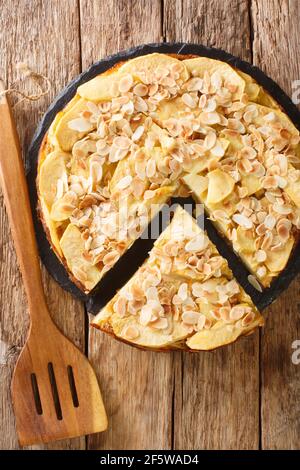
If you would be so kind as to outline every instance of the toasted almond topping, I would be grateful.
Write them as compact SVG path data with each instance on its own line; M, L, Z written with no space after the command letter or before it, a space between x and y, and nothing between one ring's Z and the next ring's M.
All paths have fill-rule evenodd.
M133 134L132 137L132 141L136 142L137 141L141 138L143 134L145 129L143 125L139 125Z
M260 292L263 292L262 288L255 276L250 274L249 276L248 274L248 281L254 288Z
M129 91L133 84L133 79L132 75L128 74L123 77L122 78L119 83L119 89L120 93L125 93Z
M192 108L196 107L197 104L193 97L188 93L184 93L182 96L182 99L184 103L185 104L189 107Z
M119 252L115 250L114 250L109 253L106 254L103 259L103 264L106 265L110 265L110 266L114 265L119 258L120 256Z
M194 297L201 297L201 296L203 293L203 289L201 284L197 282L196 282L192 284L192 293Z
M202 112L200 115L200 119L203 124L212 125L220 123L220 118L219 114L215 111L213 112Z
M235 321L239 320L244 316L245 312L245 307L243 306L237 305L233 307L232 308L229 315L230 319Z
M78 132L88 132L91 128L92 127L91 123L88 119L81 117L80 118L76 118L68 122L68 126L69 128Z
M204 142L204 146L207 150L211 149L215 146L217 139L216 133L212 132L209 132L205 138Z
M247 327L248 326L252 323L255 318L255 313L253 312L249 312L242 320L241 324L243 327Z
M196 252L204 250L208 245L209 241L205 234L204 233L200 233L202 234L199 234L188 242L186 243L185 247L185 251L190 252L196 251L194 252Z
M219 309L219 314L221 319L225 321L229 321L230 319L231 308L229 307L222 307L220 308Z
M122 331L121 334L124 338L129 340L133 340L137 339L140 335L140 333L138 327L134 325L126 325Z
M252 220L242 214L234 214L231 219L239 225L246 229L251 229L253 225Z
M133 89L133 93L141 97L146 96L148 93L148 87L145 85L141 83L138 83Z
M200 318L200 317L198 312L189 310L190 311L185 311L182 315L182 322L188 325L193 325L197 324ZM204 327L205 320L205 316L204 319L204 320L202 328Z
M144 193L144 199L146 200L151 199L155 196L156 192L153 190L146 190Z
M142 307L140 315L140 322L143 326L147 326L151 321L153 313L153 308L152 310L151 306L146 304Z
M181 284L178 290L178 292L177 294L183 301L187 299L188 293L188 287L187 283L182 283L184 284Z
M266 260L267 256L266 252L263 250L261 249L257 251L255 256L257 261L260 263L260 262L264 262Z
M125 176L119 180L116 186L119 189L124 189L131 185L133 179L131 175L127 175Z
M264 220L264 225L270 230L271 230L275 227L276 221L275 217L272 215L270 214L266 216Z
M146 174L148 178L150 178L154 176L156 172L156 163L154 159L149 159L146 166Z
M168 319L162 317L151 323L151 326L156 329L163 330L169 327Z
M217 141L215 145L211 150L212 155L217 156L215 157L220 157L224 156L225 152L225 151L220 141Z
M199 316L198 314L197 330L201 331L204 327L208 329L211 327L211 323L212 324L210 319L205 317L205 315L201 314Z
M124 136L118 136L114 138L113 144L118 148L120 148L124 150L129 148L131 144L131 140L128 137Z
M292 207L287 205L280 204L276 202L273 206L274 211L278 213L279 214L283 215L287 215L291 213L292 213Z
M126 309L127 301L125 298L120 296L114 304L113 307L114 312L118 314L120 317L124 317L126 313Z

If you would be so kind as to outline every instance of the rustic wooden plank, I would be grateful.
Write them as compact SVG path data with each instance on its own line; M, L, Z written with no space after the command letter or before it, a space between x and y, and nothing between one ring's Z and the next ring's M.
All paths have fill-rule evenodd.
M189 42L207 45L223 49L247 60L251 60L251 44L249 31L248 0L224 0L221 2L217 0L212 0L208 2L203 0L164 0L164 9L163 32L166 41L174 41Z
M176 358L174 420L174 448L179 449L258 449L259 441L259 336L257 331L254 335L226 348L210 353L189 354L184 353ZM249 22L247 1L199 1L195 0L183 1L165 0L164 11L164 34L167 41L187 41L222 48L247 60L251 60Z
M262 379L261 413L262 429L262 448L267 449L299 449L300 439L299 399L300 365L292 364L292 343L300 338L299 306L300 290L299 276L284 294L271 306L267 310L268 320L261 339ZM299 37L300 3L296 0L283 0L279 2L275 0L267 0L263 2L256 0L252 2L253 46L253 60L291 96L293 89L293 82L300 79L300 65L298 60L300 41Z
M161 4L160 0L138 0L133 2L125 0L111 0L107 1L103 0L80 0L81 35L82 53L82 67L84 69L92 63L106 56L140 44L147 43L162 41L161 14Z
M89 339L89 356L98 374L109 418L109 428L107 432L89 437L87 446L91 449L167 449L171 447L171 426L173 379L173 363L171 354L160 354L140 351L119 342L98 331L91 329ZM145 0L133 2L113 0L107 2L103 0L99 1L81 0L81 35L83 68L107 55L141 43L160 41L161 37L161 8L160 1Z
M18 128L24 151L26 150L38 121L55 95L66 83L80 72L79 21L78 6L76 0L43 2L39 0L18 2L17 0L10 0L1 4L0 15L0 48L2 52L0 56L0 75L10 83L19 76L15 66L18 61L27 61L31 67L49 76L53 84L50 95L36 103L23 102L15 108ZM2 203L0 219L1 245L1 274L0 297L1 308L0 317L1 330L0 357L0 372L1 392L0 405L1 435L0 448L18 449L9 389L12 371L25 337L28 325L28 316L22 282L18 271L6 215ZM43 278L50 310L61 329L80 347L84 350L84 310L81 303L73 299L56 284L44 270ZM52 444L44 447L50 449L85 449L85 437ZM29 84L22 88L27 90L31 88Z

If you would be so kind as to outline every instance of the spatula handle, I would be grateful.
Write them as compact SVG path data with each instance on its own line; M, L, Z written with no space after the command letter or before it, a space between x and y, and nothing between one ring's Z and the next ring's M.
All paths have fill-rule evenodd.
M32 317L39 311L36 311L45 305L38 254L27 187L19 140L12 112L8 100L6 96L0 95L0 179L9 220L18 260L23 279ZM0 80L0 92L5 88Z

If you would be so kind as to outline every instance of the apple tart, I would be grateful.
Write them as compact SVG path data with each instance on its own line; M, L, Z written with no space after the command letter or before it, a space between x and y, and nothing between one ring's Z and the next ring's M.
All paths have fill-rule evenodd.
M271 96L248 75L223 62L204 57L173 56L155 53L123 62L78 87L76 95L61 112L57 114L40 148L37 185L41 218L52 246L73 280L84 292L90 292L139 236L160 208L171 196L191 194L204 205L209 216L251 272L265 288L280 274L286 265L297 240L300 226L300 208L299 131ZM191 331L183 331L182 322L178 320L172 342L191 343L197 335L208 337L215 325L192 336ZM172 279L184 277L190 294L195 274L194 269L188 274L186 267L172 273ZM118 326L111 326L116 335L120 335L127 320L117 319ZM154 254L135 276L144 276L153 260ZM168 343L165 333L158 334L156 348ZM147 325L136 342L147 343ZM227 275L221 275L218 286L230 282ZM153 254L160 248L156 243ZM164 273L164 283L169 281Z
M138 346L156 349L171 349L209 350L234 342L239 336L251 333L254 328L263 324L263 319L248 296L234 278L226 260L219 254L216 248L191 216L182 207L178 207L170 224L155 242L148 258L128 282L93 320L92 325L114 335L122 340Z

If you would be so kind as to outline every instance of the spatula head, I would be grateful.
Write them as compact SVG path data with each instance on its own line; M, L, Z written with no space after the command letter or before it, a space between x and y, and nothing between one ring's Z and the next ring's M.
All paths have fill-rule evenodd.
M21 353L16 365L12 382L12 396L14 409L16 417L16 423L20 446L42 443L103 431L107 428L107 418L96 376L87 358L66 338L65 338L52 323L45 334L31 334Z

